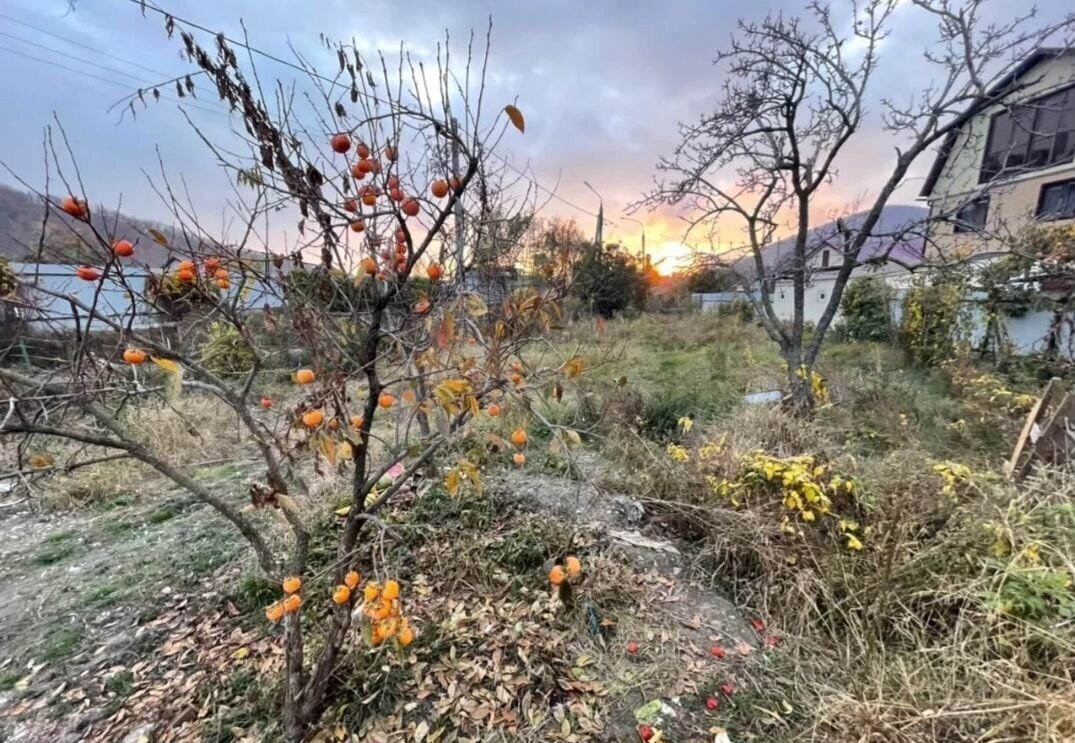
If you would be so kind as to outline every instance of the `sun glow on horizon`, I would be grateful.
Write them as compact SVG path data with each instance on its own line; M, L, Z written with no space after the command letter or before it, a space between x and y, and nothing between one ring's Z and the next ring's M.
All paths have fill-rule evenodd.
M651 263L660 274L666 276L685 269L690 266L695 251L690 247L677 240L666 240L654 246L647 246L647 253Z

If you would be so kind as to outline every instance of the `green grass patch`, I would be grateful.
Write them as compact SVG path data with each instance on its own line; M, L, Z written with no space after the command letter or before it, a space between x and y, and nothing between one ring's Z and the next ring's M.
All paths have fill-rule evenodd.
M250 573L242 576L231 593L230 598L239 610L245 614L260 612L260 610L280 597L280 585L259 574Z
M513 575L521 575L538 571L549 558L553 556L567 544L567 535L559 521L545 518L531 520L502 535L499 540L488 545L485 550L485 558L495 566Z
M239 463L227 463L223 464L204 467L200 474L204 477L210 479L231 479L240 477L245 474L245 466Z
M75 535L75 531L68 529L52 533L42 540L42 544L53 545L62 544L72 539Z
M93 587L85 594L86 601L92 603L99 603L104 602L116 596L119 592L119 587L114 585L107 584Z
M218 568L230 559L234 551L230 546L221 542L220 538L206 537L199 541L191 552L185 556L180 565L182 571L187 572L195 576L204 575Z
M169 507L164 507L153 512L147 517L147 522L151 524L160 524L169 521L177 515L176 511Z
M0 691L8 691L15 688L15 686L22 677L22 672L11 670L0 672Z
M115 673L105 681L104 688L107 693L115 695L124 698L130 695L133 690L134 675L129 669Z
M121 519L117 520L109 520L104 527L104 531L108 534L118 536L128 533L135 529L137 525L130 521Z
M84 636L85 630L80 626L65 626L57 629L48 637L41 649L41 656L44 661L54 663L67 658L76 651Z
M71 556L74 552L74 545L67 543L52 543L54 544L43 543L42 547L38 549L33 558L34 563L41 566L51 565L59 562Z

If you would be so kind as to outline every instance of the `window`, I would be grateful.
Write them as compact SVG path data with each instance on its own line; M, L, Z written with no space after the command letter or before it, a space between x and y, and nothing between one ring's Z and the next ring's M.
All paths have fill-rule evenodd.
M1075 218L1075 179L1045 184L1041 188L1036 216L1043 221L1051 221Z
M985 227L987 219L989 206L989 196L977 198L962 205L956 210L953 220L953 231L958 234L981 231Z
M821 264L822 268L827 268L830 264L830 250L826 249L822 251L821 260Z
M992 119L978 182L986 182L998 176L1044 168L1057 164L1071 162L1075 154L1075 85L998 113Z

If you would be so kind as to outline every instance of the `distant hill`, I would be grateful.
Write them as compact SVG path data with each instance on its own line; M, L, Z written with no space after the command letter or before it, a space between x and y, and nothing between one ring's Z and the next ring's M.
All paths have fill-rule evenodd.
M40 236L44 207L37 196L0 183L0 255L16 261L34 260ZM167 250L153 240L148 231L157 230L170 238L173 231L171 227L121 214L109 210L103 211L97 210L93 215L94 224L108 226L109 230L116 224L116 234L137 243L139 260L151 266L163 265L167 257ZM48 248L41 257L41 263L64 263L93 261L72 231L70 227L82 234L87 234L86 226L61 214L54 214L49 217L45 242Z

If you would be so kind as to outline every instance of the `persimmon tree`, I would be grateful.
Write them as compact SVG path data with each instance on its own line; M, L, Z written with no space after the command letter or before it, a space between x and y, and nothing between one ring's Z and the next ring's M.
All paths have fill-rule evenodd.
M837 17L827 4L811 1L803 18L775 14L759 22L742 22L728 49L715 59L727 72L715 110L680 128L681 141L671 155L659 161L657 185L638 206L681 204L689 208L690 229L741 228L752 283L759 289L757 315L787 362L787 379L796 410L807 411L814 406L814 367L849 280L868 242L882 237L890 248L900 242L900 235L882 235L877 229L883 210L914 164L975 116L1034 82L1012 75L1029 52L1069 33L1075 21L1071 16L1035 26L1033 9L1000 24L990 21L988 0L866 0L846 6L846 17ZM891 158L855 225L838 220L836 230L819 238L813 223L839 174L840 159L850 155L850 143L865 138L877 146L877 130L883 132ZM893 27L895 12L918 14L922 35L932 34L930 47L920 54L924 59L922 92L905 100L885 96L877 75L883 52L894 57L908 52L886 41ZM807 331L805 291L812 277L811 256L823 246L836 256L834 281L813 333ZM791 319L780 318L771 304L769 283L776 274L766 247L786 224L794 241L790 255L780 266L778 278L791 282L793 305ZM873 261L887 257L887 251L872 251ZM872 105L881 113L875 121L867 115ZM922 231L920 224L907 226L903 232Z
M489 417L506 430L481 439L520 466L525 463L527 397L582 369L577 357L530 367L520 356L527 343L547 333L557 320L559 284L520 290L491 305L453 280L481 230L459 231L459 220L472 216L480 226L528 219L526 197L511 197L491 148L504 137L524 130L523 114L512 105L490 107L485 87L487 57L463 56L461 71L448 63L447 39L434 60L366 60L353 45L328 45L338 65L326 76L300 57L307 91L285 85L263 86L246 46L216 35L207 47L170 17L165 26L195 70L170 83L185 95L215 94L233 113L236 139L220 143L190 122L235 186L228 208L241 228L230 239L211 231L162 166L151 182L173 215L174 233L117 234L80 173L59 127L47 133L47 184L61 183L59 200L48 187L37 192L47 210L36 255L47 260L56 235L75 240L92 259L72 271L72 280L94 287L91 300L41 285L14 287L14 296L49 298L39 322L51 323L49 358L28 367L4 349L0 379L7 398L0 433L15 438L24 467L50 470L51 461L30 461L47 441L61 439L82 447L64 469L124 456L148 466L212 508L247 540L263 573L282 584L281 598L266 609L268 619L283 622L283 726L287 740L301 741L320 717L342 655L389 643L408 645L416 633L402 615L399 583L361 584L370 567L370 544L385 527L375 515L407 484L436 473L450 492L480 483L478 468L464 457L433 464L435 455L471 432L474 421ZM250 482L247 494L220 491L131 432L125 417L132 406L154 404L180 411L181 395L211 396L255 447L263 472ZM306 477L315 468L344 476L350 492L328 573L334 590L312 594L310 567L312 501ZM241 350L241 372L213 363L197 339L208 333ZM296 349L307 362L288 366L296 392L276 401L263 391L267 380ZM277 214L293 216L300 239L286 249L265 222ZM147 312L182 318L183 332L166 332L137 321ZM153 243L168 253L163 266L145 265L138 254ZM131 108L157 97L148 89L132 98ZM510 231L498 231L496 251L511 252L503 243ZM148 272L153 279L141 286L134 275Z

